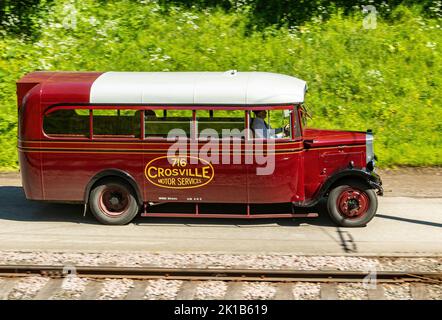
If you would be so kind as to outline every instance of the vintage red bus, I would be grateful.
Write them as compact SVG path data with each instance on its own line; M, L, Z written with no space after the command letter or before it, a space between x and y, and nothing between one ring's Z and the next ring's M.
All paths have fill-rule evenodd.
M373 218L377 209L377 193L382 194L381 180L374 170L373 133L304 128L306 82L294 77L274 73L229 71L220 72L34 72L26 75L17 82L19 124L18 131L18 148L22 182L27 199L84 204L100 222L107 224L127 224L138 214L150 217L216 217L241 218L298 217L316 215L299 211L298 207L311 207L326 197L328 211L333 221L341 226L363 226Z

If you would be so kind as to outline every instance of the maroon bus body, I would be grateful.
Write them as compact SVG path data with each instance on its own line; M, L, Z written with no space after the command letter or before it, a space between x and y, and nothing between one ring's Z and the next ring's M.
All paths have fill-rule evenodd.
M23 185L27 199L66 202L87 203L91 185L97 180L118 171L129 180L136 191L141 205L156 201L160 198L170 196L171 190L152 185L144 176L144 168L149 161L167 154L167 150L173 142L168 142L164 139L144 139L142 134L138 139L115 139L91 137L64 137L56 138L47 136L43 129L43 117L49 108L60 106L82 107L86 109L101 108L124 109L133 108L137 110L154 109L211 109L215 108L248 110L263 109L263 106L204 106L186 105L178 106L120 105L93 105L89 103L89 93L93 82L102 73L88 72L35 72L25 76L17 82L17 89L19 114L18 151ZM301 206L308 206L316 203L327 191L332 184L345 177L352 177L366 181L380 188L380 181L374 173L367 169L366 154L366 132L308 129L301 126L301 136L290 139L277 139L275 146L275 172L269 176L255 174L255 164L214 164L213 168L216 173L210 183L203 187L192 189L190 197L200 199L205 203L235 203L239 204L290 203ZM173 202L199 202L189 200L189 189L173 190ZM256 217L248 211L246 215L225 215L229 217ZM287 106L272 106L264 107L269 110L287 108ZM301 106L293 105L298 114L300 120ZM245 144L254 142L243 140L241 147L244 151ZM179 216L202 216L197 213L185 214ZM284 216L297 216L293 213ZM156 217L162 214L151 214ZM213 217L224 215L209 215Z

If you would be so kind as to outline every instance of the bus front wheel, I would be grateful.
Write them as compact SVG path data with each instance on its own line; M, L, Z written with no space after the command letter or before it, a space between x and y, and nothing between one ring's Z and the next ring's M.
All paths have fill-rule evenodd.
M347 180L336 186L330 191L327 201L327 206L328 212L332 220L338 225L344 227L361 227L366 225L376 214L378 203L377 197L375 191L362 182L355 180Z
M111 225L123 225L129 223L139 213L139 206L131 186L120 180L110 178L101 181L90 191L89 203L91 211L98 221L104 224Z

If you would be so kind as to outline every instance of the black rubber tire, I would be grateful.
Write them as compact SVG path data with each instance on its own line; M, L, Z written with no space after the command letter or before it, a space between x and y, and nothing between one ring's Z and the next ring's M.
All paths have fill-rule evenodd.
M114 178L108 178L102 180L96 185L92 189L89 196L89 206L92 213L98 221L103 224L110 225L123 225L127 224L133 220L138 213L140 208L137 201L135 194L132 187L127 183L120 179ZM127 191L128 203L125 209L122 213L116 216L111 216L107 214L105 210L104 211L100 204L101 199L100 198L105 190L111 187L116 188L120 188L126 192Z
M377 197L376 192L363 182L355 180L346 180L340 184L333 187L329 194L327 201L327 209L331 219L339 226L346 227L362 227L372 220L375 215L377 211L378 205L378 201ZM344 216L340 213L337 205L337 201L340 194L344 190L349 187L354 188L364 192L368 196L369 202L369 207L365 213L361 217L355 218L349 218Z

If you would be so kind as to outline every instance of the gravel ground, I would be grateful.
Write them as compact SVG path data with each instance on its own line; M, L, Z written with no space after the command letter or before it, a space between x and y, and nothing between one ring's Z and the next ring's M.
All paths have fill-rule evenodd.
M414 258L413 259L407 258L380 258L378 266L379 266L379 270L388 270L401 271L412 270L424 272L431 272L442 271L442 258L439 257L435 258L429 258Z
M243 292L242 292L244 299L249 300L267 300L272 298L276 291L275 287L270 283L266 282L245 282L243 286Z
M411 298L410 287L408 283L404 283L406 284L383 284L385 298L388 300L410 300Z
M133 287L133 280L129 279L106 279L102 290L99 298L101 300L105 300L124 299L129 290Z
M152 300L170 300L175 299L184 281L158 279L145 281L146 289L143 299ZM126 295L133 286L133 281L129 279L102 279L102 288L95 299L107 300L125 299ZM48 278L31 276L22 279L17 283L7 299L15 300L32 299L47 282ZM241 294L243 300L264 300L273 299L277 289L278 283L264 282L244 282ZM63 282L61 290L57 291L50 299L52 300L79 299L85 289L88 282L98 280L70 277ZM202 281L196 289L195 300L222 300L226 292L228 282L222 281ZM367 287L362 283L338 283L337 288L337 295L340 300L364 300L368 299ZM293 299L298 300L316 300L320 299L321 284L312 282L297 282L292 284ZM390 300L405 300L412 299L409 284L392 284L384 283L379 285L383 287L385 299ZM442 285L429 284L425 285L427 292L427 299L436 300L442 300ZM4 280L0 279L0 283Z
M243 268L286 268L302 270L378 270L401 271L407 270L424 271L442 271L442 257L408 258L387 258L343 256L307 256L280 254L221 254L199 253L180 253L176 254L168 253L114 252L79 253L49 252L34 252L0 251L0 264L78 265L87 266L107 265L116 266L133 266L182 267L233 268L239 266Z
M177 280L167 280L162 279L158 280L148 280L148 286L145 293L145 299L152 300L169 300L175 298L178 291L181 286L183 281Z
M226 282L220 281L207 281L198 285L195 297L195 299L205 299L205 300L209 299L211 300L222 299L226 291L227 287L227 286Z
M25 300L32 299L35 295L49 280L49 278L42 277L38 276L33 276L31 277L26 277L20 280L15 286L11 293L9 295L8 299L13 300Z
M182 253L178 254L166 253L112 252L69 253L63 252L34 252L0 251L0 264L29 264L73 266L77 265L88 266L107 265L114 266L139 266L229 268L255 268L313 270L355 270L372 271L376 270L405 271L425 271L429 272L442 271L442 257L366 257L344 256L304 256L281 254L232 254ZM144 298L149 300L174 299L181 287L183 281L162 279L146 281L146 289ZM31 299L47 282L48 278L34 276L21 279L9 295L8 299ZM103 283L103 287L97 299L123 299L135 283L129 279L105 279ZM89 280L69 275L63 282L61 290L56 291L50 299L79 299ZM245 282L242 294L244 299L271 299L276 291L276 284L265 282ZM222 299L227 289L227 283L223 281L207 281L199 283L195 293L195 299ZM368 298L366 288L363 283L340 283L337 288L339 298L347 300ZM320 298L320 284L314 283L297 282L293 284L293 295L295 299L307 300ZM383 284L386 299L411 299L410 286L406 284ZM442 299L442 285L428 285L428 299Z
M88 282L88 279L73 276L69 276L64 279L61 288L61 290L51 297L51 300L71 300L79 298L83 292Z
M378 174L380 175L383 182L384 192L384 196L400 196L423 197L442 197L442 167L400 167L398 168L382 169L378 170Z
M442 300L442 285L433 285L428 287L428 298L432 300Z
M293 293L294 299L299 300L318 300L320 297L320 284L316 283L314 283L298 282L294 284L293 289Z
M365 285L361 283L341 283L340 285L339 283L337 290L339 299L348 300L364 300L368 299L368 296Z

